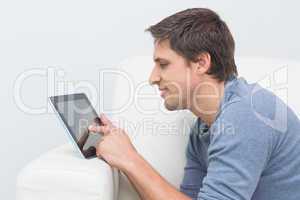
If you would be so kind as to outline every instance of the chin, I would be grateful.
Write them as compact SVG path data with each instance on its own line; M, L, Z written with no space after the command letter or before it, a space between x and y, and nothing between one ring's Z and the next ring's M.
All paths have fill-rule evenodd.
M170 111L173 111L178 110L177 107L173 106L171 106L165 103L166 104L164 104L166 109Z
M186 108L183 108L183 106L180 106L178 102L171 102L165 101L164 104L165 108L170 111L181 110Z

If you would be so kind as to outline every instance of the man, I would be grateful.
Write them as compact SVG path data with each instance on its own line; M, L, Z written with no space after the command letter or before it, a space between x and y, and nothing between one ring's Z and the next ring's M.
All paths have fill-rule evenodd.
M97 155L124 172L132 183L142 199L153 200L185 200L189 199L212 200L300 200L300 123L293 111L274 95L256 84L248 84L243 78L237 78L237 69L234 59L234 40L227 26L216 13L208 9L195 8L185 10L168 17L148 29L155 39L154 58L155 65L150 77L150 83L159 86L165 106L168 110L188 109L196 115L198 119L190 134L190 138L186 153L187 161L183 180L179 191L171 185L154 170L136 151L124 131L112 125L106 117L102 115L103 126L89 126L90 131L102 132L104 136L97 146Z

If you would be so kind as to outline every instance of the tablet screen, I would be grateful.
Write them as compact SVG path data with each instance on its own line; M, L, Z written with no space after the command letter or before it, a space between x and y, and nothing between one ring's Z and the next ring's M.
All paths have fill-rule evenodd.
M84 157L88 158L96 156L96 149L95 147L101 135L97 133L89 133L87 127L93 123L99 123L99 119L97 114L85 94L81 93L79 94L75 94L58 96L50 97L50 99L54 107L67 128L69 133L72 137L76 144L79 148L84 156Z

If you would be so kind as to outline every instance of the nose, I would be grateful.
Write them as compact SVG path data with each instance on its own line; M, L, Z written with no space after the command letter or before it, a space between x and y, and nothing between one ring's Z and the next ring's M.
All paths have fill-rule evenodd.
M161 78L160 79L160 75L159 71L155 65L154 67L149 78L149 81L150 85L158 84Z

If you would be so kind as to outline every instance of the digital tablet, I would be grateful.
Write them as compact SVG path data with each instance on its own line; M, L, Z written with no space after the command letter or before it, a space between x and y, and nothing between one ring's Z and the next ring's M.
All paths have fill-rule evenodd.
M92 124L102 124L100 119L98 115L85 94L83 93L79 93L75 94L70 94L66 95L54 96L49 97L50 103L61 122L72 142L77 150L79 150L81 156L88 159L96 157L96 145L101 136L99 133L89 133L88 126Z

